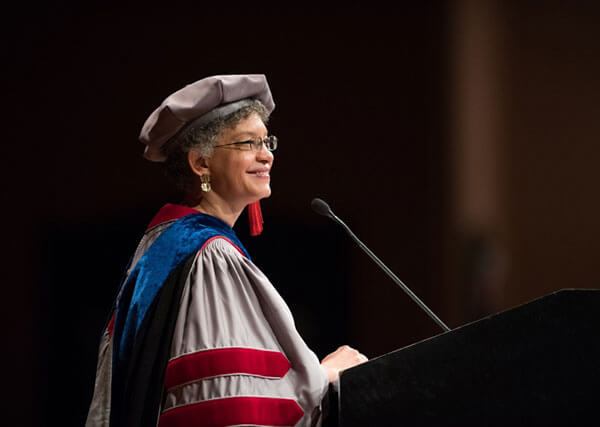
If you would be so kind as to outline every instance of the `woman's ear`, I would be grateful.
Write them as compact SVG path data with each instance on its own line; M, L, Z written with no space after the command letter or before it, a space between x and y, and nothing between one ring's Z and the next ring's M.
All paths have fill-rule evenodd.
M209 164L208 160L204 157L196 150L192 150L188 152L187 158L190 168L195 175L200 176L204 175L209 174Z

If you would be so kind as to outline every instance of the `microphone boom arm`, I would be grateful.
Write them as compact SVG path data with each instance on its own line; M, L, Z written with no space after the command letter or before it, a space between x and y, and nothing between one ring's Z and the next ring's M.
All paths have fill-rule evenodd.
M383 269L394 282L418 305L446 332L448 332L452 330L428 308L404 283L365 245L361 242L345 223L330 210L329 210L328 214L331 218L342 226L350 236L359 246L379 267Z

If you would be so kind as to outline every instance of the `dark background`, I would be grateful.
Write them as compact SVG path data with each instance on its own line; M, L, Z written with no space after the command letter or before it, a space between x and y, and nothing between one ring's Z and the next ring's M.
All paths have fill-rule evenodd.
M598 182L600 90L599 9L595 3L463 1L415 2L388 7L369 5L268 7L264 4L174 2L161 6L128 2L59 2L43 6L25 4L3 18L3 213L6 279L3 318L9 407L7 425L82 425L92 393L98 340L125 265L148 222L165 201L178 202L158 166L144 160L137 136L146 118L167 95L193 81L213 74L266 73L277 105L269 129L280 138L272 180L273 195L262 203L266 229L260 238L249 238L244 215L235 227L254 259L289 303L302 335L320 357L347 343L373 358L441 332L334 224L310 211L310 199L321 196L370 248L451 328L564 288L600 288L597 258L600 248Z

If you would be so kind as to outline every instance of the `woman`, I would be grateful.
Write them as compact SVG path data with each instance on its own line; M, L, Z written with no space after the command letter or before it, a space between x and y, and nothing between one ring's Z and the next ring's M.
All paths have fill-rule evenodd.
M345 345L320 362L296 332L291 312L269 281L253 263L232 228L244 208L248 205L251 233L260 234L262 223L258 201L270 195L270 175L278 140L267 133L266 122L275 105L264 75L209 76L185 87L166 98L145 123L139 139L146 145L145 158L165 162L167 172L183 191L184 199L180 205L167 204L158 212L145 233L132 259L101 342L94 394L86 425L136 426L241 425L313 425L320 422L320 404L330 382L336 380L340 370L367 361L363 355Z

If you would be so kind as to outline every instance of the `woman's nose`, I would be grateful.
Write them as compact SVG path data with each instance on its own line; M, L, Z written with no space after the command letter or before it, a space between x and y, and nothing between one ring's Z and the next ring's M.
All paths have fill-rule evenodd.
M260 149L256 154L259 161L271 161L274 159L274 155L271 151L267 150L264 144L261 144L261 148Z

